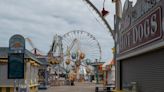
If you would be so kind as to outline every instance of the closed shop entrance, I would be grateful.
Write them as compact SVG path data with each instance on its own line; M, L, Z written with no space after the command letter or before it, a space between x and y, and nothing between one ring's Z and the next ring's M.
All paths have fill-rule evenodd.
M121 62L122 72L122 84L121 86L123 87L130 84L132 82L136 82L137 84L137 86L138 92L164 92L164 49L161 49L154 51L144 54L129 58L119 61Z

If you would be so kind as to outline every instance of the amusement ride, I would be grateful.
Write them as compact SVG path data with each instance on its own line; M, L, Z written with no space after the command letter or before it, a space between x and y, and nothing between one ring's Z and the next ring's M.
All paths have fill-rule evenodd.
M76 77L77 81L80 77L80 70L85 71L84 73L90 73L91 69L90 70L89 65L97 59L99 62L101 59L101 48L99 43L93 35L85 31L81 30L75 30L67 33L62 36L63 49L64 53L65 51L63 59L66 65L66 69L69 70L73 70L76 75Z
M81 30L74 30L62 35L64 36L55 35L52 42L51 47L48 53L45 57L48 61L52 68L57 74L59 77L59 73L64 72L67 76L67 78L72 78L75 80L79 80L80 78L80 72L83 71L83 74L89 74L91 71L90 67L89 67L92 62L95 62L95 60L100 61L101 61L101 49L100 45L98 41L93 35L88 32ZM27 38L28 41L33 49L32 50L33 53L37 56L39 56L39 52L41 52L35 47L30 38Z

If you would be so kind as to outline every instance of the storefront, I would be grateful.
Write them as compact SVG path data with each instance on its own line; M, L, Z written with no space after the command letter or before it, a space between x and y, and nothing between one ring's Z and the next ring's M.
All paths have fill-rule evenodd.
M117 77L116 85L117 83L117 88L122 89L132 89L133 84L134 82L137 88L135 91L140 92L163 92L164 88L163 86L164 84L164 53L164 5L163 7L164 1L162 0L137 0L136 4L133 7L132 4L129 0L126 0L123 10L123 14L122 18L119 22L120 29L118 33L117 34L118 38L117 43L117 58L116 56L117 62Z
M109 61L103 64L104 78L104 84L107 85L112 85L110 84L115 85L115 64L114 60L110 60L112 61Z
M22 87L22 89L26 88L24 92L37 92L38 88L38 69L41 63L38 60L32 53L27 50L25 50L25 54L24 61L25 61L24 66L24 71L25 71L24 75L24 79L8 79L8 67L7 69L8 63L8 49L9 51L8 47L0 47L0 92L14 92L14 87L16 86L18 91L18 86L21 90ZM18 85L19 83L19 87Z
M103 62L95 62L90 65L94 67L94 78L91 79L94 79L94 82L99 83L101 83L102 85L104 78L103 74L102 65L105 63Z

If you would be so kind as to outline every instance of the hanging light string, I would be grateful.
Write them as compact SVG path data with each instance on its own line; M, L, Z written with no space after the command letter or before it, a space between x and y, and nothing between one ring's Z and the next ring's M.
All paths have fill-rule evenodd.
M101 12L103 17L104 17L109 13L106 9L105 11L105 0L103 2L103 8Z

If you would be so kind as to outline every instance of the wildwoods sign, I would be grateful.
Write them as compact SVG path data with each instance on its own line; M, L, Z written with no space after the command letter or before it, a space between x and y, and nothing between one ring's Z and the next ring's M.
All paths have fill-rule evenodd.
M119 45L120 53L123 53L131 50L142 46L152 42L158 40L162 38L163 33L161 29L161 8L159 7L157 8L148 14L139 21L132 26L126 31L122 32L120 36Z

